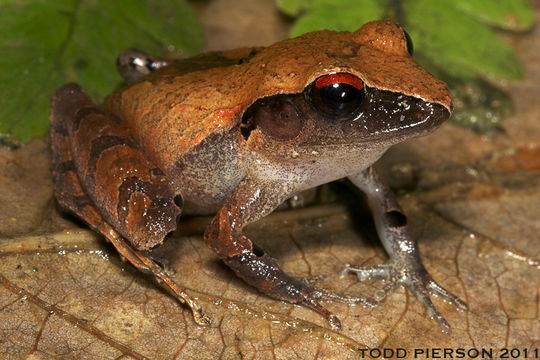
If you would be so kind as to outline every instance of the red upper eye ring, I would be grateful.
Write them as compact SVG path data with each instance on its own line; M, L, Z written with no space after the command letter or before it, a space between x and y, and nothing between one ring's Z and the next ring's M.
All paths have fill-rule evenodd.
M357 76L347 73L336 73L334 74L324 75L316 79L314 83L306 88L306 98L317 110L336 119L343 119L353 116L360 108L365 94L363 81Z
M336 74L326 75L318 78L315 83L315 88L321 89L327 86L337 84L347 84L352 86L359 90L362 90L364 86L363 81L359 78L353 75L345 73L338 73Z

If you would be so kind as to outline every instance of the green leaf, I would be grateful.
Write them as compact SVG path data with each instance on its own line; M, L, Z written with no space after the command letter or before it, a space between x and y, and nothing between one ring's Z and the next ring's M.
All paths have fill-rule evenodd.
M291 36L297 36L303 33L322 29L343 30L355 30L364 23L378 18L391 17L397 20L407 29L413 40L418 53L430 59L431 63L437 65L453 76L469 78L479 76L516 80L522 77L521 65L512 48L500 39L488 25L515 30L529 29L533 22L533 13L525 0L396 0L277 0L282 10L290 14L301 14L291 30Z
M300 17L291 30L291 36L297 36L310 31L325 29L336 30L341 31L346 30L353 31L357 29L364 23L381 18L384 14L379 2L371 0L312 0L309 11Z
M399 22L411 36L414 43L416 59L431 72L448 82L454 94L456 108L454 120L467 127L484 134L493 134L497 132L501 121L512 112L510 101L502 92L482 86L474 86L477 94L471 94L471 84L488 84L480 79L488 77L513 80L522 79L522 67L513 49L496 34L491 27L496 27L508 30L521 31L531 29L534 20L533 11L526 0L364 0L360 1L348 0L276 0L280 9L290 15L299 17L291 32L291 36L296 36L306 32L323 29L346 30L354 30L364 23L379 18L390 17Z
M484 0L454 0L453 5L457 8L473 18L490 25L499 27L503 29L518 31L528 30L532 27L534 20L534 15L532 9L528 5L526 0L506 0L502 1Z
M520 79L522 75L520 62L511 47L504 42L488 27L465 15L453 6L455 0L440 0L436 2L429 0L418 0L408 2L407 13L407 30L411 36L419 53L431 59L431 61L452 75L460 77L472 77L482 74L501 79Z
M25 143L34 136L46 134L48 127L49 99L52 92L63 83L76 80L93 98L100 98L113 91L122 81L116 70L116 57L124 48L137 48L157 55L165 48L188 52L198 51L202 44L202 33L192 11L183 1L149 0L26 0L1 0L0 5L0 100L0 133L14 134Z
M290 16L297 16L311 7L313 3L313 0L276 0L276 4L281 11Z

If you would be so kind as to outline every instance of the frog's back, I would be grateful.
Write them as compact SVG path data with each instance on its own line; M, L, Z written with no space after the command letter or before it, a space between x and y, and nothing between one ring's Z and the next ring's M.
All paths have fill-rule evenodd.
M391 90L399 86L410 91L408 95L433 94L433 99L424 99L430 101L444 101L437 98L439 92L432 89L427 90L417 80L427 74L408 55L385 53L371 44L365 43L363 33L320 31L283 41L266 48L235 50L231 52L214 53L172 63L109 97L105 105L130 128L134 138L159 165L166 172L173 169L178 160L211 135L222 132L227 132L238 126L246 109L259 98L286 93L299 93L319 76L337 72L349 72L363 79L367 86ZM240 145L243 140L239 130L237 135ZM377 31L366 26L361 29ZM442 81L440 87L446 89Z

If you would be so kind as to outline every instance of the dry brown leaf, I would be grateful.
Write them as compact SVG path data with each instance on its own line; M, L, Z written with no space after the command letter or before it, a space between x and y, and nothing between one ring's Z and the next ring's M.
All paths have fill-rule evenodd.
M157 359L190 358L198 359L277 358L281 359L356 358L365 347L406 348L475 346L479 347L534 347L540 335L537 294L540 271L497 250L495 239L507 237L508 246L524 236L529 244L524 253L533 255L540 253L540 243L523 235L537 225L540 185L526 194L515 190L493 198L467 201L465 194L458 201L419 201L417 197L405 197L402 202L418 235L425 264L434 277L469 303L469 313L459 313L451 306L438 302L439 307L453 327L451 336L443 335L435 322L426 318L422 306L402 289L375 308L353 307L337 303L327 305L343 320L343 331L331 331L323 319L309 310L267 298L237 279L206 246L200 236L185 236L169 240L156 252L168 260L178 282L200 301L214 321L206 328L196 326L191 318L190 312L154 285L153 281L120 261L115 251L91 231L77 228L40 235L4 239L0 245L1 268L0 317L1 331L0 354L15 359L31 354L37 358L116 358L120 356ZM271 254L279 259L286 271L297 276L329 275L320 285L346 293L373 295L382 283L358 283L353 276L340 280L337 274L344 263L368 264L382 262L386 258L381 248L365 240L361 232L355 229L346 209L338 204L277 213L251 227L248 232ZM490 224L492 208L512 211L514 216L527 226L518 234L504 223ZM197 228L200 220L194 220L184 228Z

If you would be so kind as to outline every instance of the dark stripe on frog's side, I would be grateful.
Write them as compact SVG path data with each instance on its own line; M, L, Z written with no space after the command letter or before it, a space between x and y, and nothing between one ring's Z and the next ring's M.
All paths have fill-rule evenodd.
M245 49L239 49L228 51L218 51L206 53L195 56L185 59L178 59L171 61L170 65L175 68L176 74L180 75L180 74L220 67L224 67L242 64L249 62L251 58L258 54L261 48L247 48Z
M99 116L105 116L105 114L94 106L87 106L80 109L76 112L72 122L71 125L71 129L72 133L76 133L78 130L81 123L82 122L90 116L96 115Z
M133 140L123 136L105 135L96 138L92 140L91 145L87 166L86 177L87 186L95 188L96 184L95 176L97 168L97 164L103 152L113 147L120 146L127 146L134 149L137 147Z
M117 213L120 221L126 221L129 214L131 204L133 203L132 196L137 193L146 196L148 200L151 204L147 211L147 218L153 218L159 215L157 210L161 208L171 206L173 201L172 198L154 196L152 197L147 195L154 193L159 194L161 189L159 189L160 185L153 184L150 182L146 182L137 177L130 177L128 178L124 178L119 190L119 197L117 207Z
M61 172L68 172L70 171L75 172L75 165L73 161L74 160L65 160L67 161L58 162L60 163L56 164L56 169Z
M60 204L82 218L98 231L105 229L110 225L138 249L148 249L162 242L167 234L176 228L176 219L182 210L174 202L175 197L180 196L174 190L171 182L141 151L126 129L119 124L116 118L104 112L93 104L89 97L74 83L60 88L53 97L51 117L54 167L57 197ZM147 199L134 206L128 202L134 193L141 193ZM118 209L123 206L127 211L119 213Z
M87 103L85 98L80 98L76 101L66 102L66 98L76 97L82 93L81 89L75 84L68 84L58 90L53 96L51 100L51 129L50 133L52 146L53 174L55 181L55 193L60 206L70 211L79 216L89 223L95 229L99 229L99 222L94 222L95 214L92 203L90 199L83 189L76 171L76 167L73 158L68 128L76 110L77 106L85 106Z

